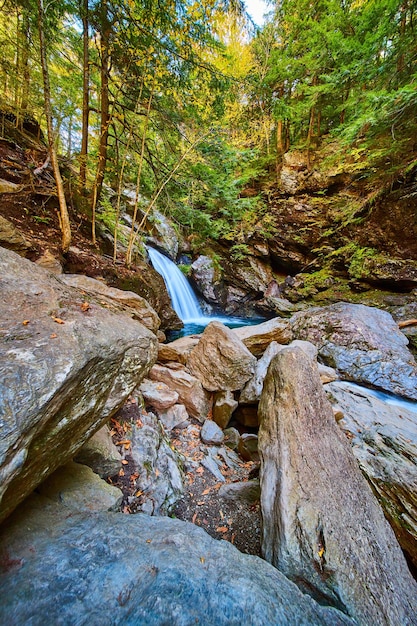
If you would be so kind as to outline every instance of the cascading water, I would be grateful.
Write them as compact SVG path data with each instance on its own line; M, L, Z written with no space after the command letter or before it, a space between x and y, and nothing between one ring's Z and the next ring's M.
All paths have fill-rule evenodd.
M154 268L163 278L172 302L172 306L180 319L184 322L197 322L201 320L205 317L194 293L186 278L173 261L153 248L149 247L148 252L151 261Z
M177 336L187 335L202 332L206 325L213 321L219 321L231 328L258 323L265 320L261 319L247 319L235 317L217 316L208 316L204 315L197 299L187 279L175 264L175 263L154 248L148 247L148 253L151 261L154 268L163 278L172 301L172 305L179 318L184 322L184 329L179 332L171 331L171 339Z

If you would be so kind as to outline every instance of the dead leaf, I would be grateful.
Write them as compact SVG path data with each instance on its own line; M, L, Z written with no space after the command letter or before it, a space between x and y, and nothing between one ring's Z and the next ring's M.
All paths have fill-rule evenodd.
M206 495L210 493L210 488L205 489L202 493L202 495Z
M226 526L222 526L217 528L216 527L216 532L223 533L227 532L229 530Z
M148 544L152 542L152 540L151 539L147 539L146 542L147 544L148 542Z
M135 423L137 424L135 425L139 428L143 427L143 423L140 418L138 418Z
M122 477L125 476L125 473L122 467L119 471L118 475Z
M123 510L122 512L126 514L130 514L131 512L128 506L124 506Z
M80 307L83 312L87 312L90 308L90 305L86 300Z
M138 490L135 494L135 497L138 497L142 495L143 493L143 491L142 490Z
M124 459L122 459L121 462L123 465L128 465L128 461Z
M195 512L192 518L192 523L195 524L197 517L197 512Z
M196 502L198 503L196 504L200 506L205 504L205 502L204 501L203 501Z
M50 338L55 339L53 338L57 338L57 334L53 333L50 335Z
M130 477L130 481L134 482L139 477L139 473L132 473Z
M60 318L54 317L53 320L55 323L60 324L65 324L65 321Z
M127 445L127 443L130 447L131 441L126 439L124 440L118 441L116 445Z
M204 468L200 466L196 471L196 473L201 474L204 472Z
M205 562L205 558L204 557L200 557L200 561L203 565Z
M24 320L22 323L22 325L27 326L30 322L30 320Z

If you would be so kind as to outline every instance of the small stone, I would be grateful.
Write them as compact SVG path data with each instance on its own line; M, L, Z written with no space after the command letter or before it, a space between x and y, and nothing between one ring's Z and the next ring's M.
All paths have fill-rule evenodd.
M219 427L223 429L226 428L230 420L232 414L238 405L238 402L234 398L234 394L230 391L222 391L215 394L214 400L213 411L213 419Z
M203 425L201 431L201 439L205 444L212 445L219 445L223 443L224 439L224 434L220 427L212 420L206 420Z
M335 369L331 367L323 365L324 364L318 364L318 368L320 377L322 384L327 384L333 382L339 378L339 377Z
M139 389L146 403L146 405L151 407L157 411L163 411L174 405L178 400L179 396L177 392L169 388L166 384L161 381L152 381L146 378L140 385Z
M242 458L247 461L259 461L258 442L258 436L254 434L244 433L240 438L238 446L238 451Z
M224 444L229 448L235 451L237 447L240 439L240 435L239 431L235 428L231 427L224 430Z
M254 504L259 501L260 495L260 482L258 478L257 480L251 480L253 481L240 482L222 485L218 491L219 497L229 500L251 504Z
M164 411L159 412L158 416L164 427L167 431L171 431L172 429L177 427L182 424L186 425L189 416L188 415L186 408L183 404L176 404L169 408Z

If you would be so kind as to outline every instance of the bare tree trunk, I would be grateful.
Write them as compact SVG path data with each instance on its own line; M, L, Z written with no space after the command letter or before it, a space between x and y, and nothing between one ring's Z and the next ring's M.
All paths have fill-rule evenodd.
M38 20L41 62L44 87L44 105L47 124L48 144L52 167L57 187L57 192L60 210L60 223L62 234L62 249L65 254L68 250L71 243L71 230L63 183L60 172L58 159L55 147L55 141L52 122L51 99L49 76L46 52L46 47L44 25L44 11L43 0L37 0L38 10Z
M83 28L83 95L82 118L82 134L80 158L79 181L79 187L81 194L85 195L86 191L87 166L88 146L89 116L89 56L89 35L88 4L88 0L83 0L82 9L81 9Z
M95 223L96 208L100 198L104 177L107 159L107 149L110 119L109 110L109 48L110 26L107 13L107 1L103 0L101 7L101 27L100 38L101 60L101 112L100 137L97 169L93 192L92 215L92 243L96 244Z

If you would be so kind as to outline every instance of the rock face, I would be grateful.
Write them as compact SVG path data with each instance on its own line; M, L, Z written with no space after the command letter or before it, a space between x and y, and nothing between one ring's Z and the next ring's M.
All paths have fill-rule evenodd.
M413 563L417 568L417 414L400 405L390 404L379 399L365 389L343 382L326 385L325 389L335 409L343 412L343 418L338 424L348 435L354 453L364 474L378 498L402 548L406 551Z
M215 284L217 281L216 271L214 267L213 261L209 256L201 255L192 263L191 268L192 273L191 275L193 280L196 284L200 292L207 301L214 304L217 304L219 299L218 294L215 288Z
M283 347L276 342L271 342L271 343L257 363L254 375L245 386L240 394L239 401L242 404L257 404L259 400L262 391L264 379L265 377L270 363L273 358Z
M259 408L261 423L259 434L259 447L261 458L261 503L263 519L262 548L265 558L298 584L324 601L340 608L360 624L417 624L417 587L408 570L404 557L392 531L369 487L361 474L346 438L335 423L331 406L322 388L316 365L298 348L290 348L277 355L271 364L266 378Z
M275 341L281 344L288 344L293 338L293 334L289 322L278 318L273 319L255 326L247 326L235 329L232 332L244 343L251 353L258 357L261 356L271 342Z
M241 389L253 374L255 369L256 360L242 342L234 335L232 331L219 322L211 322L206 328L199 342L188 357L188 366L193 374L200 380L204 388L210 391L232 391Z
M88 293L99 296L100 304L104 300L118 309L127 313L134 319L140 322L151 331L156 332L160 325L160 320L157 314L145 299L135 293L114 288L109 287L104 283L93 278L81 275L69 275L67 274L62 276L62 280L68 285L75 287Z
M155 361L157 352L156 337L140 324L124 316L115 315L99 306L91 305L88 311L81 310L85 296L79 291L63 284L60 279L10 251L0 248L0 324L2 341L0 347L0 416L2 431L0 446L0 519L4 519L48 474L71 458L87 439L118 409Z
M0 572L2 599L0 606L0 622L38 626L46 624L100 624L162 626L190 626L197 623L202 626L239 626L249 623L253 626L331 626L354 625L351 620L334 609L321 606L303 594L277 570L261 559L241 553L228 542L214 540L201 529L191 524L174 519L112 513L77 514L62 506L46 504L47 500L38 496L31 499L32 509L14 516L13 524L4 529L0 541L0 548L8 563Z
M15 227L10 221L1 216L0 217L0 245L12 250L24 256L30 246L26 240L23 236Z
M153 366L148 376L155 381L160 381L164 383L172 390L178 393L180 402L185 405L189 415L203 422L207 416L210 404L210 396L203 388L200 381L195 377L191 375L183 369L175 369L157 364Z
M401 332L389 313L378 309L361 305L339 303L327 307L311 309L309 311L297 313L292 319L292 327L295 337L313 342L318 348L319 354L326 364L334 367L347 378L354 381L372 385L390 392L417 400L417 366L411 353L407 348L407 340Z
M178 455L170 446L157 419L152 413L147 414L141 414L140 419L133 428L131 438L131 454L138 476L135 483L136 489L144 494L138 510L150 515L167 515L173 505L183 492L182 477L180 467L181 463Z

